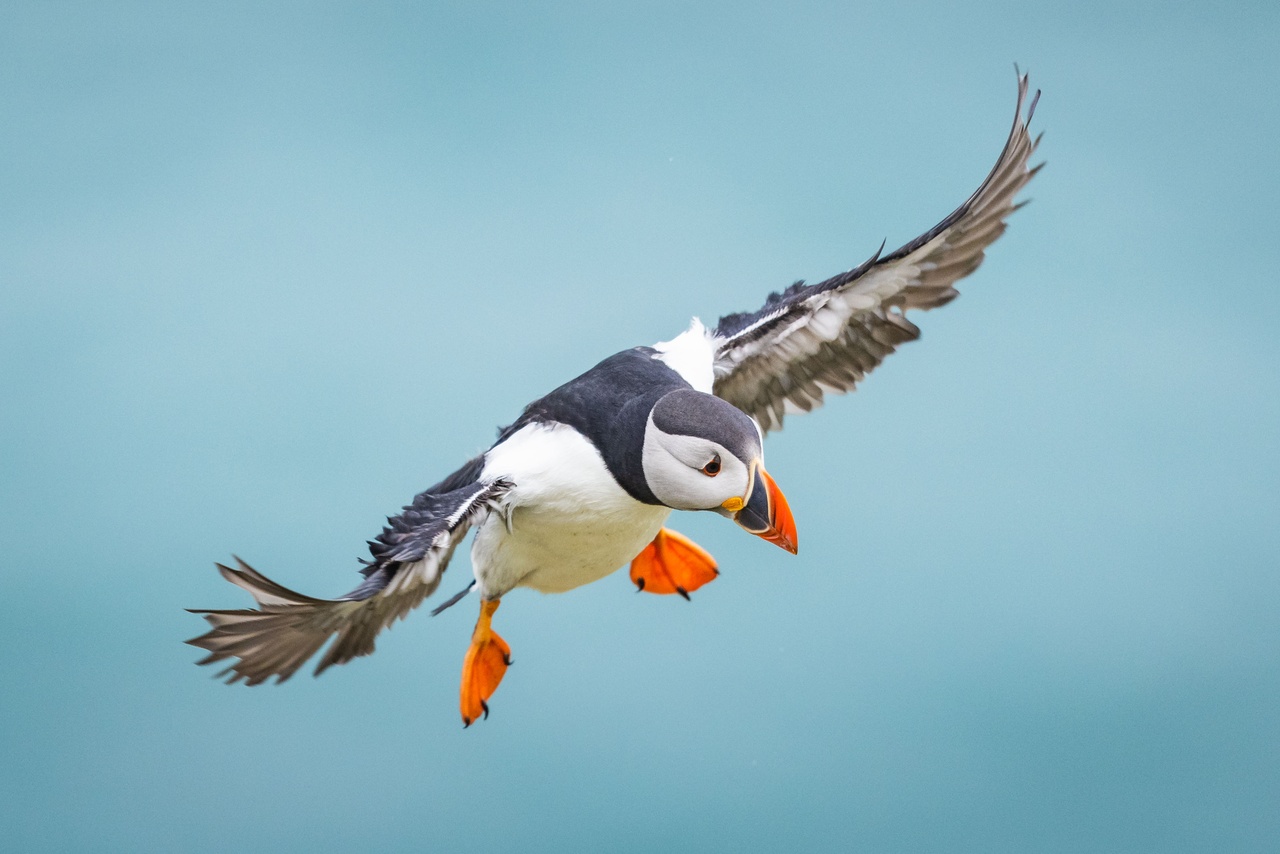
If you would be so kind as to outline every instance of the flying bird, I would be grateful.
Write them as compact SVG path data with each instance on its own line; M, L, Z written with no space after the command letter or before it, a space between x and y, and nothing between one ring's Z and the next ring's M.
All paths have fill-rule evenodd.
M376 635L436 592L451 557L470 529L476 529L471 551L474 580L432 612L437 613L476 590L480 611L462 667L460 710L465 727L489 713L489 702L511 662L510 647L491 625L503 596L519 586L556 594L593 582L629 563L631 579L641 591L686 597L718 576L716 560L688 538L664 526L673 510L712 511L793 554L797 552L797 530L784 494L763 466L763 438L791 413L812 411L829 394L848 392L898 346L921 334L906 312L940 307L958 296L954 284L980 266L986 248L1004 232L1018 193L1043 165L1028 166L1039 141L1028 129L1040 92L1027 103L1029 79L1020 73L1013 126L992 171L971 196L940 223L900 248L816 284L799 282L769 297L758 311L725 315L713 329L697 321L670 341L623 350L527 406L490 448L418 495L371 540L361 583L339 599L315 599L285 588L236 558L237 567L216 565L223 577L253 595L255 609L199 610L212 629L188 642L209 652L199 664L235 659L219 676L251 685L288 679L332 638L315 672L374 652Z

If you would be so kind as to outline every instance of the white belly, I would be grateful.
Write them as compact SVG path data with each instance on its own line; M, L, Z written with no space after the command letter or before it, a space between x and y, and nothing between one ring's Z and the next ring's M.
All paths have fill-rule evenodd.
M546 592L563 592L599 579L628 563L654 538L671 512L669 508L645 504L629 496L613 479L596 449L576 431L562 425L530 425L490 452L482 478L506 477L516 484L508 495L507 515L491 514L478 530L472 549L472 561L481 595L490 598L500 596L518 585Z

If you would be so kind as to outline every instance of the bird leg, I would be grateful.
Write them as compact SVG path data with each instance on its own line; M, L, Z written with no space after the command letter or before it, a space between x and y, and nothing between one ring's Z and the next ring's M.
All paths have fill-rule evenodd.
M658 594L678 594L687 600L690 592L715 579L719 574L712 556L685 536L672 530L663 528L649 545L631 562L630 577L640 590Z
M487 701L496 690L511 662L509 645L491 628L491 617L501 603L499 599L481 601L480 615L474 630L470 646L464 659L460 696L460 707L465 729L482 716L487 718L489 711Z

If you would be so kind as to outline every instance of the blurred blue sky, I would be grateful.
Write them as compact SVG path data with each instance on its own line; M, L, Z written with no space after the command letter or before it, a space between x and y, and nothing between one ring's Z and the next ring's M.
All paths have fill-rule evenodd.
M1280 5L1256 4L640 4L91 4L7 3L0 10L0 523L6 597L0 639L0 837L9 851L340 851L1273 851L1280 842L1280 359L1276 224ZM719 558L724 575L688 602L634 594L624 573L559 598L516 592L497 617L517 659L482 726L461 730L455 696L475 603L397 625L372 658L277 688L225 688L191 665L202 622L182 607L238 607L248 600L212 570L233 551L288 585L322 596L349 590L364 542L399 505L485 445L530 400L618 349L671 337L690 319L757 307L768 290L832 274L923 231L965 198L994 162L1012 117L1015 60L1045 92L1036 118L1049 166L959 302L916 319L925 330L859 389L770 439L769 463L794 508L804 548L795 559L712 516L673 520ZM444 586L451 592L470 572L461 553Z

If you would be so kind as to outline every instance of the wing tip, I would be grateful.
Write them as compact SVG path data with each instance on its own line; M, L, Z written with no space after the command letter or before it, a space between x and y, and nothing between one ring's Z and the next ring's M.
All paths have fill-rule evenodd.
M1029 89L1030 72L1022 70L1019 64L1016 60L1013 64L1018 88L1015 116L1015 128L1019 126L1028 127L1033 118L1042 93L1041 89L1037 88L1031 98L1030 103L1026 109L1025 120L1023 116L1023 106L1026 100Z

